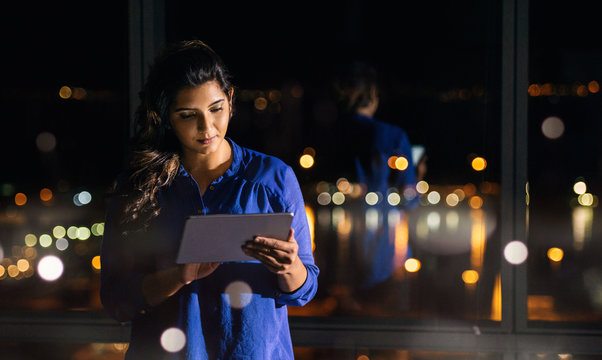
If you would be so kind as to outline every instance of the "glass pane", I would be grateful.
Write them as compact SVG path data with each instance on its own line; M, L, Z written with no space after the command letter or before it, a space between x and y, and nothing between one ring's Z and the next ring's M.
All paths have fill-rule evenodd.
M62 343L40 342L0 342L2 358L7 360L28 359L62 360L67 359L84 359L107 360L123 360L128 346L126 343L98 343L82 344Z
M328 360L332 359L345 360L500 360L504 359L503 354L497 353L471 352L435 351L383 349L365 349L359 350L337 349L326 349L304 348L298 347L294 349L295 351L295 359L300 360Z
M312 302L302 308L288 308L291 315L392 317L424 319L501 320L499 225L500 173L500 78L500 56L501 2L437 3L438 12L432 12L428 3L404 3L404 12L395 11L391 2L377 1L305 3L292 11L280 12L282 2L240 3L237 12L228 16L240 31L234 35L222 29L224 25L220 17L205 17L198 22L197 14L219 12L219 5L181 1L167 2L167 36L169 40L199 38L215 48L232 70L235 83L239 88L235 114L228 135L244 146L279 157L294 168L303 189L315 243L314 256L321 270L318 294ZM388 183L376 188L368 187L355 171L354 152L360 157L370 152L368 144L362 153L338 120L342 115L331 92L333 75L352 59L372 64L381 78L380 101L375 117L405 131L411 144L425 147L427 171L419 186L409 173L415 172L410 152L381 151L375 166L384 178L407 175L408 183ZM402 141L393 132L384 131L377 142ZM388 168L398 159L399 169ZM406 210L407 202L416 205Z
M601 159L600 137L602 133L602 106L598 83L602 77L602 50L598 45L596 21L593 4L555 3L535 0L531 2L530 19L530 48L529 125L529 147L528 170L529 174L528 233L529 258L528 263L528 319L557 322L575 321L599 324L602 319L602 269L598 255L602 249L602 245L599 241L601 215L598 206L601 180L600 163Z
M0 27L5 45L5 70L1 84L4 129L0 134L3 168L0 179L0 308L4 311L24 311L101 309L98 293L99 286L97 265L104 213L103 197L121 166L127 134L127 4L109 6L67 2L36 4L36 11L32 11L30 2L5 3Z

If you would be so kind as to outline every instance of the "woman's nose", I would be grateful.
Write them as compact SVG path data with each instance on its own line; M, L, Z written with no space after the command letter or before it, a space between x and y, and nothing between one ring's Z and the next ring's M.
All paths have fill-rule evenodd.
M198 117L197 124L197 128L199 131L203 131L207 129L209 126L208 119L204 116L202 115Z

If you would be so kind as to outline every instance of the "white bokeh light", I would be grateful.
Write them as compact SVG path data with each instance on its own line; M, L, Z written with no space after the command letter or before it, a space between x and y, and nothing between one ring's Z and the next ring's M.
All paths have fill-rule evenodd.
M37 273L43 280L48 281L54 281L61 277L63 273L64 267L63 262L56 256L52 255L48 255L39 260L37 267Z
M56 138L52 133L48 132L41 132L36 138L36 145L41 152L50 152L54 150L56 146Z
M550 139L556 139L562 136L565 130L564 122L560 118L553 116L547 118L542 122L541 129L544 136Z
M504 251L505 260L514 265L518 265L523 263L527 259L528 255L528 250L525 244L520 241L516 240L510 242L505 246Z
M186 336L184 332L178 328L173 327L165 330L162 334L160 340L161 345L165 351L173 353L177 352L183 349L186 343Z
M240 309L244 307L250 303L252 299L252 290L250 286L245 282L241 281L234 281L227 286L224 292L225 298L226 300L232 308Z

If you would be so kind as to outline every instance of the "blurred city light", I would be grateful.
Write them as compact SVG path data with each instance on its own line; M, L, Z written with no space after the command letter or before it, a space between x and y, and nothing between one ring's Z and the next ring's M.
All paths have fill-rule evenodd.
M578 203L583 206L590 206L594 205L594 197L592 194L588 193L584 193L578 196Z
M62 260L56 256L52 255L48 255L40 259L37 266L37 272L40 277L41 278L46 281L54 281L61 277L63 273L64 267Z
M26 204L27 202L27 196L23 193L17 193L14 198L15 204L18 206L22 206Z
M160 342L163 349L168 352L173 353L178 352L183 349L186 343L186 336L184 332L178 328L173 327L165 330L162 334L160 338Z
M453 207L459 204L460 201L458 195L454 193L453 193L446 195L446 204L451 207Z
M100 270L101 268L101 264L100 257L99 255L92 257L91 263L92 267L96 270Z
M48 132L41 132L36 138L36 145L40 152L49 152L53 151L56 147L56 138L52 133Z
M58 250L63 251L67 249L69 245L69 243L67 239L63 238L60 238L56 240L55 245Z
M50 235L46 234L42 234L39 238L39 242L40 246L45 247L49 247L51 244L52 246L52 238Z
M345 201L345 196L343 193L339 192L335 192L332 196L332 200L333 204L338 205L342 205Z
M580 195L585 193L587 189L586 183L582 181L579 181L574 184L573 189L576 194Z
M471 164L472 168L476 171L482 171L487 167L487 163L485 159L482 157L476 157L472 160Z
M477 271L473 270L467 270L462 273L462 279L464 283L469 285L474 284L479 280L479 275Z
M473 196L472 196L469 201L469 206L473 209L479 209L482 207L483 203L483 199L479 196L475 196L477 195Z
M59 90L59 97L63 99L69 99L72 95L72 89L68 86L62 86Z
M441 199L440 193L436 191L432 191L427 195L427 199L430 204L435 205L439 203Z
M418 181L416 185L416 191L421 194L424 194L428 192L429 188L429 184L425 181L421 180L422 181Z
M229 303L230 307L237 309L241 309L250 303L252 299L252 289L246 282L242 281L234 281L228 285L224 291L225 300Z
M311 155L307 154L305 154L300 157L299 162L302 167L308 169L306 168L311 168L314 164L314 159Z
M550 116L543 121L541 126L541 130L544 136L549 139L556 139L562 136L564 132L565 128L564 123L559 117L554 116Z
M408 160L405 157L401 156L395 160L395 168L398 170L402 171L406 170L409 164Z
M561 249L557 247L552 247L547 251L547 255L550 260L555 262L559 262L563 259L564 253L565 252Z
M420 270L421 266L421 262L418 260L414 258L410 258L405 261L404 266L405 270L409 272L416 272Z
M372 206L377 204L379 201L379 197L377 193L373 192L368 192L365 197L365 201L367 204Z
M47 201L45 202L52 200L53 196L53 194L51 190L47 188L43 188L40 192L40 199L43 201Z
M588 88L589 92L594 93L598 93L600 89L599 83L598 82L594 80L595 81L590 81L588 84Z
M331 195L327 192L323 192L318 195L317 200L318 204L319 204L324 206L330 204L331 200Z
M268 105L268 102L266 98L262 97L257 97L254 101L254 106L256 110L262 111L266 109Z
M37 237L33 234L28 234L26 235L25 235L24 239L26 246L32 247L36 245L37 241Z
M523 242L516 240L510 242L505 246L504 251L504 256L507 262L514 265L518 265L523 263L527 259L528 255L528 251L527 247Z
M53 231L53 236L58 239L59 238L63 238L66 234L66 229L62 226L58 225L54 227L52 233Z

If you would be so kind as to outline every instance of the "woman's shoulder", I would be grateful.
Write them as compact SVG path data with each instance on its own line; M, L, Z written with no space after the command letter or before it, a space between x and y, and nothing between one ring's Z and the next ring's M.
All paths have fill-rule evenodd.
M295 176L291 167L282 160L276 156L267 154L259 151L240 146L240 158L239 172L246 180L251 181L270 187L282 187Z

